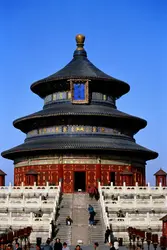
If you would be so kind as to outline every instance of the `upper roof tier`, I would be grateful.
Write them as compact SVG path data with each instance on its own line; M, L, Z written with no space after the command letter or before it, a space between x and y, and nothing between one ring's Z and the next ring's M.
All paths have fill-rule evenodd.
M47 77L36 82L31 85L31 90L38 95L43 98L47 95L64 88L66 84L68 84L67 80L72 79L87 79L91 80L92 87L97 87L107 91L117 98L125 94L130 91L130 86L126 83L122 81L112 77L106 74L99 69L90 62L87 57L87 54L84 48L84 43L85 37L82 35L77 35L76 38L77 45L77 49L74 51L73 58L66 66L57 72Z

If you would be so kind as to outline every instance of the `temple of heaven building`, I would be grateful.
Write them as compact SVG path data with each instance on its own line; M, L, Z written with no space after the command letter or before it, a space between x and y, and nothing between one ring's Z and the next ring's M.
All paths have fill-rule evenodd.
M118 186L126 182L126 185L135 185L137 181L139 185L145 185L145 169L146 161L156 158L159 154L137 144L136 144L134 136L139 130L144 128L148 124L145 120L119 111L116 106L116 100L129 91L130 87L127 83L109 76L96 67L88 60L84 45L85 36L81 35L76 36L77 47L73 54L73 58L64 68L49 76L32 84L31 90L44 100L44 105L42 110L14 121L14 127L26 134L26 138L24 143L9 150L3 152L2 156L8 159L14 160L14 185L21 185L22 181L26 185L33 185L35 181L37 185L44 185L48 182L53 185L58 185L58 181L62 181L63 192L68 193L78 191L87 191L88 187L96 186L99 180L102 185L106 185L110 182Z

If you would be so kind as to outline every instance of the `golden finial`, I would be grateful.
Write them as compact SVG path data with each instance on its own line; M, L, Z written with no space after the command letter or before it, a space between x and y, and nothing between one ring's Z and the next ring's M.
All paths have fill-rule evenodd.
M83 46L84 47L85 36L81 34L79 34L76 36L77 48L76 50L84 50Z

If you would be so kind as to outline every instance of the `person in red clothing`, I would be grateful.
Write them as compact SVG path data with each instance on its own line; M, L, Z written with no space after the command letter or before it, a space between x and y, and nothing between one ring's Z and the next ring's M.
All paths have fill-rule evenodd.
M96 188L92 187L90 189L90 197L92 200L95 194L95 189Z
M89 185L88 189L88 193L90 198L91 198L91 187Z
M94 195L96 200L100 199L99 198L99 192L97 188L98 187L94 187Z

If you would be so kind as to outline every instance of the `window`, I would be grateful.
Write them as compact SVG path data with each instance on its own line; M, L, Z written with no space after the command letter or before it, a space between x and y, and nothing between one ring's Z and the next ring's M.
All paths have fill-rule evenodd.
M84 80L78 79L80 80L75 79L74 80L70 80L70 87L71 91L72 103L77 104L85 104L89 102L89 82L88 80Z

